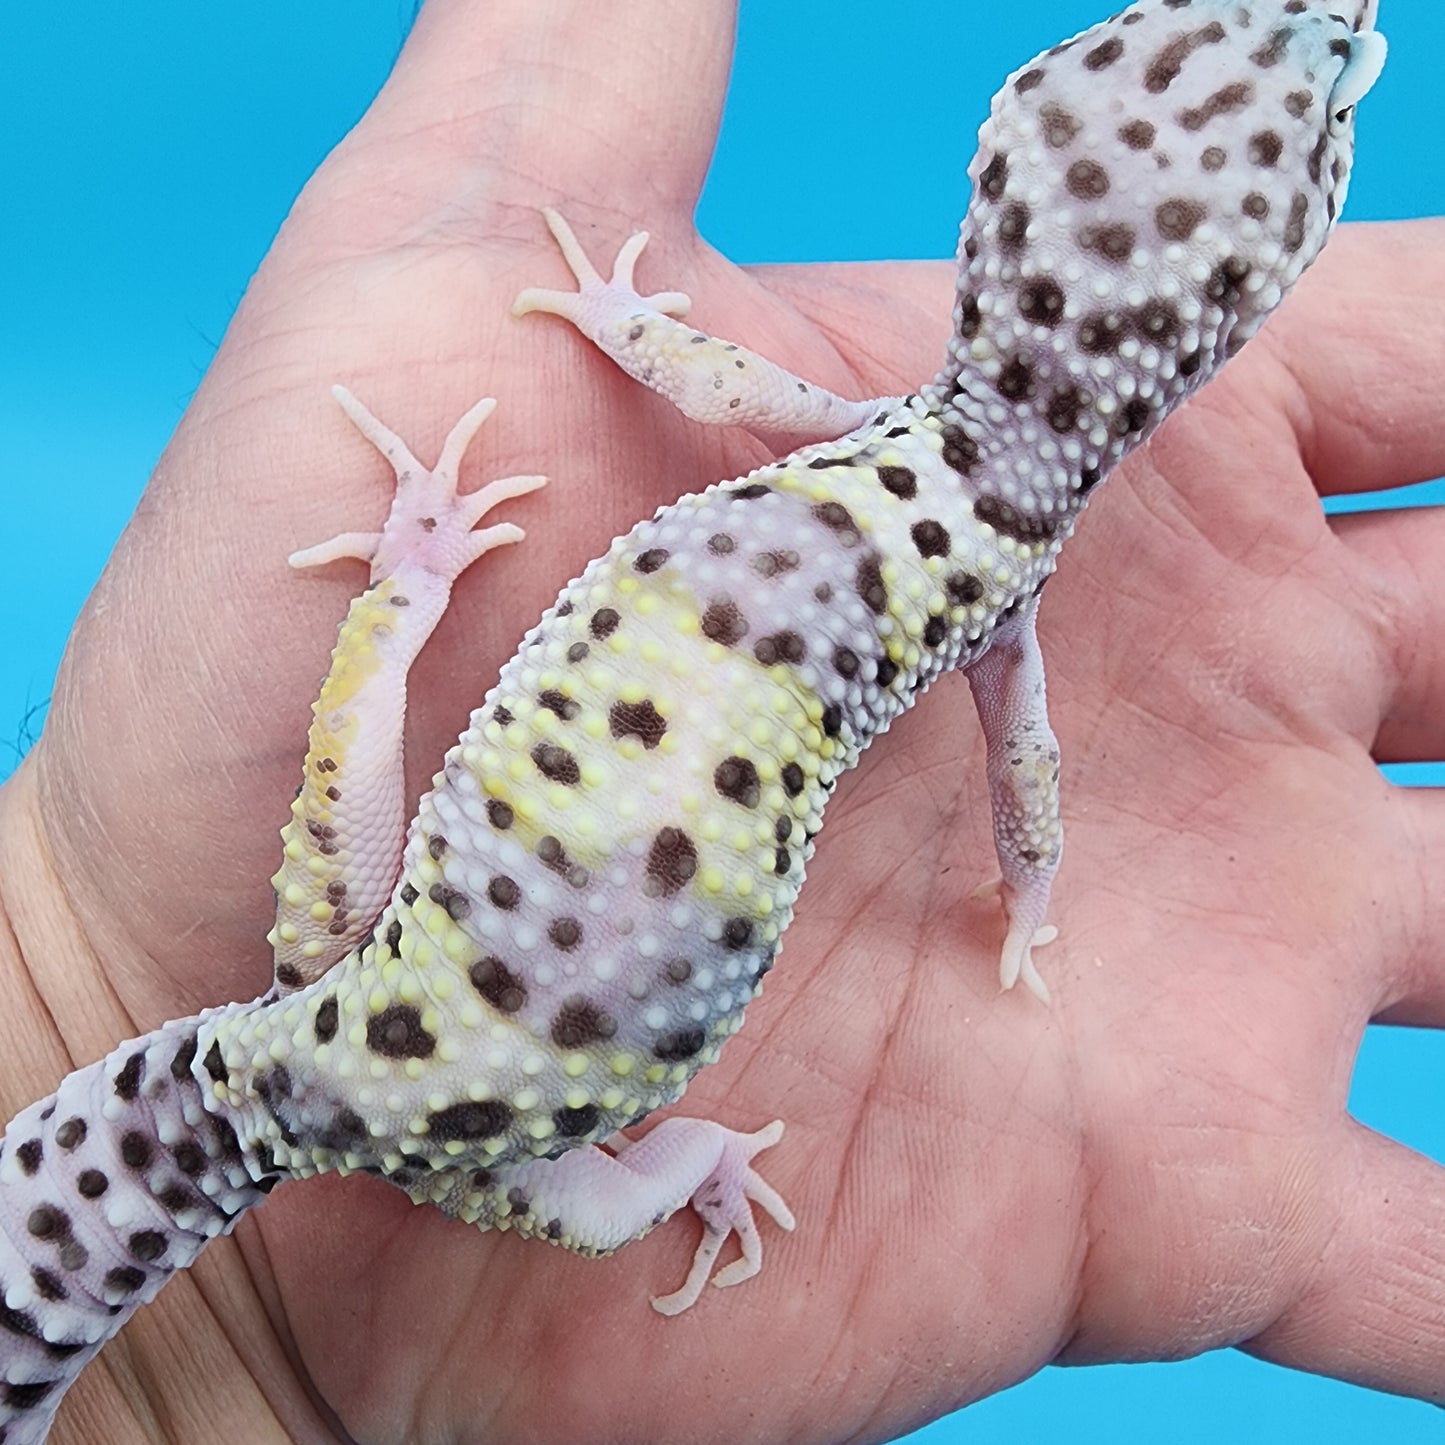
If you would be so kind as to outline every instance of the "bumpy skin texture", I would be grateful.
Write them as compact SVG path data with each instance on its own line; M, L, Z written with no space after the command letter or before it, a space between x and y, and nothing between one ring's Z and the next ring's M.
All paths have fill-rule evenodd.
M281 1002L269 1000L167 1028L133 1046L125 1046L83 1081L66 1083L54 1109L44 1101L19 1117L6 1136L3 1155L4 1230L64 1250L66 1243L93 1234L119 1257L123 1250L142 1258L156 1246L187 1259L197 1200L168 1193L146 1165L126 1159L126 1131L135 1132L130 1113L149 1078L176 1084L175 1107L193 1136L152 1112L153 1143L171 1148L194 1145L218 1160L229 1148L213 1139L218 1119L236 1140L245 1175L259 1186L278 1178L274 1164L297 1175L353 1156L394 1172L396 1157L458 1156L444 1146L482 1146L473 1157L481 1165L523 1158L556 1146L532 1125L549 1124L570 1143L583 1143L605 1119L618 1123L654 1106L654 1094L625 1095L616 1107L592 1094L573 1104L563 1056L554 1049L531 1076L540 1080L529 1108L513 1094L506 1112L485 1109L509 1082L510 1061L473 1063L465 1080L439 1072L427 1079L425 1063L453 1039L465 1039L464 1005L429 1020L420 1004L447 1005L446 992L430 983L450 964L494 1014L523 1015L535 992L545 1008L532 1020L531 1037L540 1037L543 1024L560 1050L573 1036L566 1031L584 1016L594 1037L576 1040L581 1053L598 1044L600 1054L625 1023L634 1031L628 1042L657 1061L648 1065L648 1083L661 1103L706 1058L706 1044L673 1060L692 1012L673 1002L656 1022L606 1015L618 1025L611 1032L597 1027L604 1008L591 1001L568 1008L569 997L553 986L566 975L566 957L553 958L550 978L538 967L504 977L495 964L478 979L466 946L485 941L485 905L503 914L519 911L522 893L473 880L513 839L494 840L516 826L468 816L468 804L529 781L541 818L568 811L567 794L553 791L617 786L610 768L622 772L654 749L660 752L673 720L658 699L667 695L642 676L605 668L599 680L588 679L576 713L541 702L544 666L562 667L545 654L555 646L564 655L596 632L603 610L618 615L606 635L646 634L648 615L690 637L694 618L704 662L755 709L731 729L708 736L705 717L688 720L698 729L697 747L679 750L680 766L693 768L722 800L708 799L702 817L703 843L727 843L707 836L707 820L762 806L778 818L784 806L764 785L768 768L754 761L760 797L751 805L750 775L738 765L719 780L719 770L742 759L745 733L758 749L771 745L784 757L791 737L805 781L790 827L808 827L820 798L806 786L815 769L820 791L836 769L945 664L977 657L990 633L1030 614L1027 599L1051 569L1053 556L1099 472L1147 433L1163 413L1166 398L1178 398L1207 377L1230 349L1230 339L1248 335L1313 252L1293 245L1294 195L1306 197L1303 223L1316 246L1349 170L1349 123L1328 118L1331 87L1354 59L1348 27L1296 6L1301 11L1267 35L1267 44L1246 52L1244 41L1266 33L1263 14L1280 6L1225 6L1224 18L1179 34L1170 13L1183 7L1137 7L1077 43L1084 65L1123 37L1119 53L1105 63L1123 64L1137 47L1144 94L1161 95L1217 50L1233 75L1246 63L1269 80L1237 108L1289 101L1312 86L1310 107L1321 143L1304 146L1305 131L1278 151L1270 144L1250 163L1294 178L1276 189L1269 214L1246 212L1242 223L1226 203L1201 217L1188 238L1144 247L1142 268L1154 288L1103 290L1104 266L1093 272L1099 225L1122 224L1081 207L1072 240L1051 252L1031 235L1032 210L1047 210L1051 193L1036 195L1030 165L1052 120L1045 113L1049 62L1040 81L1026 70L998 104L978 168L979 189L967 220L954 362L923 395L840 447L816 448L775 468L764 469L742 487L687 500L635 531L568 592L508 668L425 805L408 849L406 879L378 926L378 936L319 983ZM669 588L672 559L726 534L715 510L730 521L734 510L772 505L775 497L789 520L781 523L798 565L780 569L785 576L817 569L812 596L821 607L842 595L848 605L811 615L798 609L803 658L764 613L748 613L735 596ZM127 1315L130 1305L104 1297L66 1298L66 1307L47 1314L49 1287L7 1285L7 1334L21 1340L14 1362L6 1358L6 1440L40 1439L57 1398L90 1348ZM776 940L768 936L775 920L785 919L801 874L775 851L771 872L759 862L754 838L734 850L746 860L730 881L751 914L699 907L690 941L699 948L717 945L710 987L693 982L709 1041L721 1041L735 1021ZM694 840L695 857L675 835L686 830L655 816L618 838L575 881L570 868L561 885L581 892L592 884L592 872L617 868L606 880L626 901L620 906L598 889L599 914L614 926L627 910L658 906L658 897L686 889L709 893L709 868L719 867ZM117 1176L127 1187L77 1223L54 1197L70 1177L54 1169L58 1131L81 1118L91 1148L113 1145L131 1172ZM1070 153L1045 173L1091 205L1121 187L1118 174L1090 155ZM344 998L360 1000L364 1013L346 1011L361 1040L344 1036L358 1070L348 1077L340 1033L322 1040L317 1032L329 989L340 1015ZM566 746L543 713L567 724L603 721L611 741L589 755ZM949 569L992 583L981 617L948 588ZM140 1254L120 1233L135 1214L158 1206L167 1216ZM529 719L540 726L506 737L506 689L541 707ZM1189 205L1215 193L1172 193L1154 207L1155 228L1173 230L1179 223L1178 201ZM364 1063L367 1074L396 1085L401 1104L366 1100L354 1075ZM530 852L548 867L541 839L594 847L597 827L541 833ZM873 677L849 676L836 660L838 649L872 648ZM1184 115L1209 108L1211 122L1229 113L1218 74ZM1079 407L1093 407L1064 426L1058 391L1065 386L1079 393ZM905 498L883 483L884 470L908 471L918 491ZM335 1142L342 1107L355 1111L349 1148ZM814 647L831 655L832 670L804 671ZM462 928L462 944L452 949L453 925L472 919L481 939ZM758 538L721 555L757 558ZM90 1309L91 1326L67 1324L76 1310ZM525 997L516 1009L509 979L520 979ZM898 670L886 681L878 674L885 655ZM747 723L767 722L768 739L747 731ZM714 584L725 589L735 574L721 567ZM871 564L863 550L875 536L880 554ZM505 1054L513 1036L488 1031ZM410 1085L425 1082L422 1115ZM548 936L560 956L573 951L559 936ZM1077 292L1111 306L1084 309ZM89 1098L83 1115L58 1106ZM1158 262L1180 246L1172 271ZM502 935L520 945L523 934L508 926ZM26 1309L10 1304L10 1289L23 1295ZM387 972L386 948L403 964ZM586 610L572 598L574 589L586 590ZM750 660L738 644L756 636ZM765 718L758 704L766 701L779 721ZM408 1065L423 1063L423 1079L414 1079ZM736 979L725 978L728 962L738 962ZM765 637L773 650L760 657L756 649ZM463 986L450 997L474 1003ZM1173 319L1160 320L1160 307L1173 307ZM445 873L456 865L465 888ZM1030 163L1012 170L1022 149ZM599 775L589 778L585 764L596 763ZM638 860L629 876L622 859Z

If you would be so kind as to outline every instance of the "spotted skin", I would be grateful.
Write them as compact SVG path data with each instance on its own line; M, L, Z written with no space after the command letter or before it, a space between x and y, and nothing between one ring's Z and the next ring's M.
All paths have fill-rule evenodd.
M374 1172L452 1215L599 1255L646 1231L689 1199L704 1220L704 1241L683 1289L654 1303L669 1314L697 1299L730 1232L744 1255L713 1278L736 1284L762 1260L754 1204L788 1227L788 1210L751 1167L782 1126L746 1135L707 1121L671 1118L635 1143L595 1146L680 1094L735 1030L776 956L836 777L945 668L965 668L984 724L1008 929L1003 970L1042 988L1032 960L1060 850L1057 748L1049 731L1034 623L1040 591L1084 504L1109 470L1252 335L1324 243L1349 182L1353 107L1379 68L1372 6L1351 0L1337 13L1305 0L1148 0L1043 55L1009 79L980 135L947 364L920 392L809 423L847 433L675 504L637 526L568 586L508 663L424 797L387 905L294 956L264 998L163 1026L76 1073L10 1123L0 1146L0 1438L8 1445L41 1441L67 1384L139 1304L279 1181L328 1170ZM395 845L357 842L321 816L332 799L319 787L297 817L337 828L339 870L295 906L333 909L354 848L366 866ZM415 535L384 563L363 606L390 617L398 577L430 553ZM645 379L668 395L691 386L686 349L659 344ZM768 375L735 409L764 431L798 416L767 401ZM335 693L372 632L369 613L343 637L328 685ZM322 551L376 559L375 538L346 534ZM400 683L367 726L399 732ZM457 566L433 569L443 598ZM370 418L381 449L401 442ZM707 366L730 344L708 342Z

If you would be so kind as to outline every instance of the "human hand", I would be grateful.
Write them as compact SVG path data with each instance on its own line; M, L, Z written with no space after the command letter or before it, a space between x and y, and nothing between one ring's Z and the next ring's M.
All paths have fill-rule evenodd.
M245 1440L671 1438L876 1438L1020 1378L1048 1359L1154 1358L1245 1339L1271 1358L1423 1394L1439 1387L1445 1263L1440 1172L1349 1122L1343 1097L1361 1028L1372 1014L1438 1026L1443 984L1425 876L1440 847L1434 798L1390 789L1370 758L1438 755L1445 677L1436 515L1324 523L1314 492L1405 482L1443 470L1432 410L1445 349L1439 226L1347 231L1263 338L1105 489L1048 593L1042 626L1064 766L1069 847L1053 910L1064 936L1044 957L1054 1009L994 993L1000 919L970 893L993 869L980 749L961 683L948 679L843 784L782 962L723 1061L695 1083L685 1109L747 1129L782 1113L791 1130L767 1169L802 1221L756 1281L673 1322L652 1318L645 1296L680 1279L693 1243L681 1221L601 1265L448 1224L375 1181L326 1179L285 1190L137 1318L76 1391L53 1438L148 1439L139 1406L164 1408L179 1439L225 1421ZM6 793L2 832L12 929L7 1113L128 1033L266 985L270 877L316 681L358 572L288 574L286 552L385 513L386 471L332 408L326 385L342 379L428 458L453 418L482 392L502 402L477 447L471 477L547 470L552 489L508 509L533 535L468 575L413 680L409 741L414 797L525 626L611 537L657 505L760 460L748 438L699 431L599 361L561 326L506 316L518 288L565 280L534 207L559 203L600 258L637 223L654 231L643 277L692 292L699 320L850 396L902 391L933 372L948 324L950 267L733 268L693 237L690 220L726 78L728 5L695 5L686 37L657 0L603 18L582 5L544 26L532 7L433 1L378 105L308 189L247 299L76 634L42 743Z

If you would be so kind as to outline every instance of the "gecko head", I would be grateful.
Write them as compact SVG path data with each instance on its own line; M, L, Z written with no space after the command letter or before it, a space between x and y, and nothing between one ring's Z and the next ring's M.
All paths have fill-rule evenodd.
M1141 0L1103 23L1048 51L1016 72L996 97L971 170L975 191L963 230L953 369L939 381L973 386L980 376L1015 405L1036 407L1063 437L1087 431L1086 463L1105 467L1145 436L1175 402L1204 382L1253 335L1323 246L1338 216L1350 179L1356 106L1381 72L1386 44L1373 26L1377 0Z

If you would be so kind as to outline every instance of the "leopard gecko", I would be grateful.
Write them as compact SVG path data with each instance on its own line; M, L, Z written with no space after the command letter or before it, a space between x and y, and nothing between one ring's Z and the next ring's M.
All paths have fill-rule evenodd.
M459 462L491 403L461 418L432 470L345 391L342 406L397 470L396 500L381 534L346 533L292 560L366 559L373 583L350 607L318 702L276 886L275 984L263 997L166 1024L70 1075L8 1124L0 1151L0 1443L42 1441L68 1384L133 1311L280 1182L328 1171L370 1171L462 1220L605 1255L691 1202L705 1229L688 1279L654 1305L670 1314L761 1267L754 1204L787 1229L793 1217L752 1166L783 1125L743 1133L710 1121L671 1117L634 1142L618 1133L680 1097L693 1074L716 1058L776 958L832 788L860 751L946 669L965 670L983 727L1006 924L1001 981L1046 993L1032 950L1053 935L1044 915L1061 851L1057 747L1049 726L1035 622L1040 593L1079 515L1104 476L1251 338L1325 243L1344 199L1352 161L1354 109L1384 63L1373 0L1141 0L1013 73L983 124L961 236L952 334L942 371L912 396L849 402L684 323L683 295L639 296L631 280L646 235L633 236L604 281L560 216L547 216L579 289L525 291L515 310L560 313L629 372L696 417L810 440L784 459L660 509L569 583L502 670L404 832L399 768L405 675L465 567L520 529L476 526L497 503L541 484L525 476L459 495ZM720 1247L735 1232L742 1256L714 1274Z

